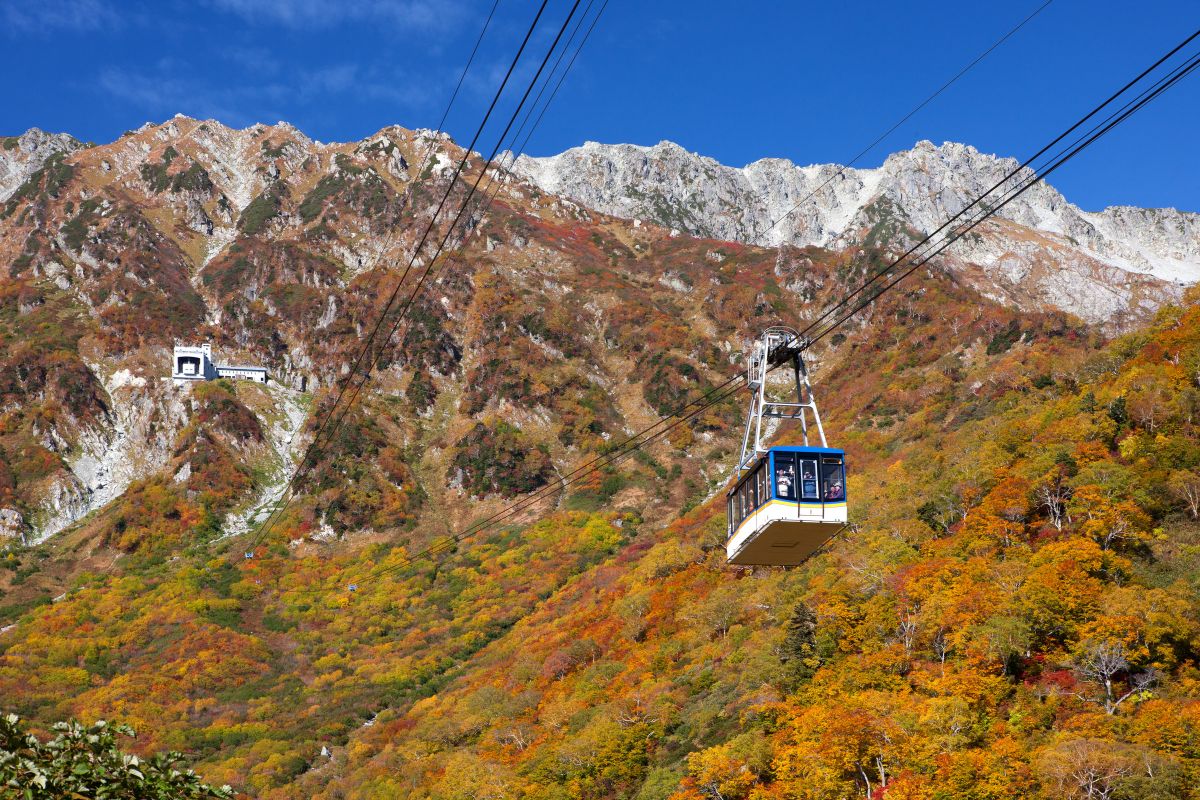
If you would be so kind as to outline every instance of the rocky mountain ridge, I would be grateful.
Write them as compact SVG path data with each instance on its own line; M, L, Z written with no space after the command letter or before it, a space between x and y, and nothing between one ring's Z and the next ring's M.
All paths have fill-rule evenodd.
M948 142L938 147L927 141L888 157L878 169L854 169L832 164L798 166L785 159L763 159L738 170L665 141L654 146L587 144L547 158L518 157L513 170L539 187L605 213L658 223L690 234L763 245L819 246L838 249L860 239L878 223L881 208L920 233L930 233L1020 165L1015 159L987 155L970 146ZM976 229L982 234L955 244L952 257L981 266L995 293L1015 301L1019 296L1067 310L1096 322L1146 311L1200 280L1200 215L1170 209L1108 208L1101 212L1083 212L1050 186L1040 183L1000 211L1001 220Z
M588 143L555 156L509 160L514 175L543 191L605 214L653 223L696 236L769 246L790 245L841 249L859 242L884 223L920 234L931 232L1019 165L1015 159L992 156L964 144L920 142L913 149L892 154L876 169L854 169L832 164L798 166L785 159L763 159L741 168L729 167L666 141L652 147ZM945 254L982 292L1018 307L1056 308L1120 329L1179 297L1183 288L1200 280L1200 215L1176 210L1116 206L1097 212L1081 211L1052 187L1040 183ZM179 116L161 125L148 125L96 150L110 153L98 166L140 186L145 157L176 138L189 143L189 152L225 200L209 210L194 190L176 215L204 238L204 258L212 259L236 238L238 216L268 186L279 182L300 189L309 188L301 176L340 171L337 158L369 148L387 148L394 160L383 166L396 181L409 180L409 165L385 130L359 143L317 143L289 124L251 126L241 130ZM33 130L9 139L0 153L0 202L47 162L85 147L71 136ZM394 242L365 231L330 245L351 269L380 261ZM431 131L414 131L415 146L426 147L439 138ZM434 168L443 173L453 162L439 155Z
M252 425L196 439L196 420L230 399L171 384L167 376L171 343L210 341L223 360L266 365L273 381L316 396L346 374L360 341L446 188L459 203L482 162L470 157L465 175L449 184L461 151L446 135L389 127L360 142L320 144L286 124L233 129L216 122L177 117L127 133L108 145L66 148L68 141L27 134L28 148L4 151L26 177L0 206L0 410L0 456L12 455L15 490L0 497L8 535L37 543L102 511L125 493L168 474L171 492L196 484L215 447L223 469L269 475L296 455L275 433L284 422L296 444L308 441L293 419L289 392L250 397L261 428L250 458L238 437ZM720 243L673 239L658 227L636 230L506 176L496 204L468 215L449 239L452 250L480 226L487 226L417 299L409 316L415 320L384 355L374 384L383 396L404 398L413 416L393 422L402 431L436 414L453 432L435 455L481 425L490 431L499 415L525 433L496 429L493 445L526 452L529 430L545 431L553 444L534 447L530 480L539 480L575 449L640 424L699 378L696 365L728 365L728 353L711 350L687 334L675 337L686 351L666 359L624 352L626 338L605 319L632 315L677 329L685 319L710 328L699 309L677 314L673 299L701 288L708 293L734 290L717 273L741 268L704 259ZM245 476L228 475L239 493L229 504L206 505L230 530L243 528L278 486L255 485L256 501L245 492ZM455 464L429 466L437 480L493 493L507 478L461 454ZM390 499L390 519L407 518L404 499L416 483L395 455L378 490ZM615 269L603 293L574 295L577 286L597 280L599 263ZM764 249L747 255L756 269L769 268L776 254ZM637 388L601 400L599 387L624 381ZM453 394L463 406L437 411L442 394ZM557 407L575 403L561 432ZM693 278L694 263L714 274ZM547 322L538 309L559 309Z
M81 142L66 133L50 134L36 128L32 128L19 136L0 137L0 202L7 200L32 174L42 167L47 160L59 153L70 153L84 146Z

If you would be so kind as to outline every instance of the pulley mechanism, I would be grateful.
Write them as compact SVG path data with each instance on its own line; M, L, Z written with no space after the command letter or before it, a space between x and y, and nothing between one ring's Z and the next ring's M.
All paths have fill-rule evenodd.
M748 361L746 380L752 396L743 439L742 453L736 469L736 477L751 467L768 449L763 443L763 418L799 421L805 447L809 445L809 414L823 448L828 446L802 354L808 343L793 329L781 325L767 329L753 345ZM768 398L766 390L768 373L786 364L790 365L795 382L795 402L778 401Z

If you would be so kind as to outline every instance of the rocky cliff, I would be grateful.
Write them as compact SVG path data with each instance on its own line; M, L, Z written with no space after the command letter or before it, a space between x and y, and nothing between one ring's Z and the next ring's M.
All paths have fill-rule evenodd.
M590 143L547 158L518 157L514 169L544 190L569 197L587 207L619 216L650 221L696 235L763 245L842 247L861 239L879 223L882 210L919 233L931 233L1020 165L1015 159L987 155L967 145L921 141L912 150L891 154L878 169L854 169L832 164L798 166L784 159L763 159L738 170L666 142L650 147ZM1100 212L1083 212L1052 187L1039 184L1000 211L1001 221L983 226L977 235L954 245L953 257L981 268L980 287L1019 303L1038 303L1067 310L1095 322L1139 316L1200 279L1200 215L1168 209L1110 208Z

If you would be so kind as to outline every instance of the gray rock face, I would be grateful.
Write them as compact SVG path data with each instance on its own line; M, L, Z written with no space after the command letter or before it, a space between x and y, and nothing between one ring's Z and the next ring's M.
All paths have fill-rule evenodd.
M547 158L518 157L513 170L540 188L607 214L652 222L700 236L771 246L786 244L838 248L862 239L877 221L879 208L890 207L915 230L929 234L999 183L995 198L1018 183L1024 171L1005 181L1020 165L1015 159L987 155L965 144L921 142L910 150L891 155L878 169L853 169L831 164L798 166L784 159L763 159L738 170L666 142L653 146L587 144ZM947 254L980 266L1000 293L1068 310L1092 321L1106 321L1127 313L1143 313L1178 295L1183 286L1200 281L1200 215L1167 209L1115 207L1099 212L1082 212L1051 186L1038 184L1001 209L998 220L976 228L980 236L955 244Z
M95 424L80 431L77 446L67 462L69 470L57 478L38 512L29 520L33 541L42 541L121 495L132 481L158 471L169 462L175 437L190 415L190 384L179 388L171 382L134 375L127 368L111 372L99 364L91 367L106 391L111 412Z
M69 153L83 147L82 143L67 134L50 134L36 128L32 128L17 138L0 139L0 202L6 200L35 172L50 158L57 153Z
M13 508L0 508L0 541L7 539L21 539L23 532L23 519L21 514Z

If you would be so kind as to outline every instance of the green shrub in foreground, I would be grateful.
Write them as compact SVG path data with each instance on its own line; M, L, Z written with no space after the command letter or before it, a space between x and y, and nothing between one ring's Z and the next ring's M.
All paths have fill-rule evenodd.
M10 714L0 719L0 798L22 798L29 800L75 797L104 798L108 800L170 800L194 798L231 798L234 792L227 786L216 788L206 785L191 770L178 768L183 759L181 754L173 752L157 754L145 760L121 752L116 743L116 735L135 736L131 727L98 721L89 728L75 722L54 724L55 736L46 742L27 732L18 716Z

